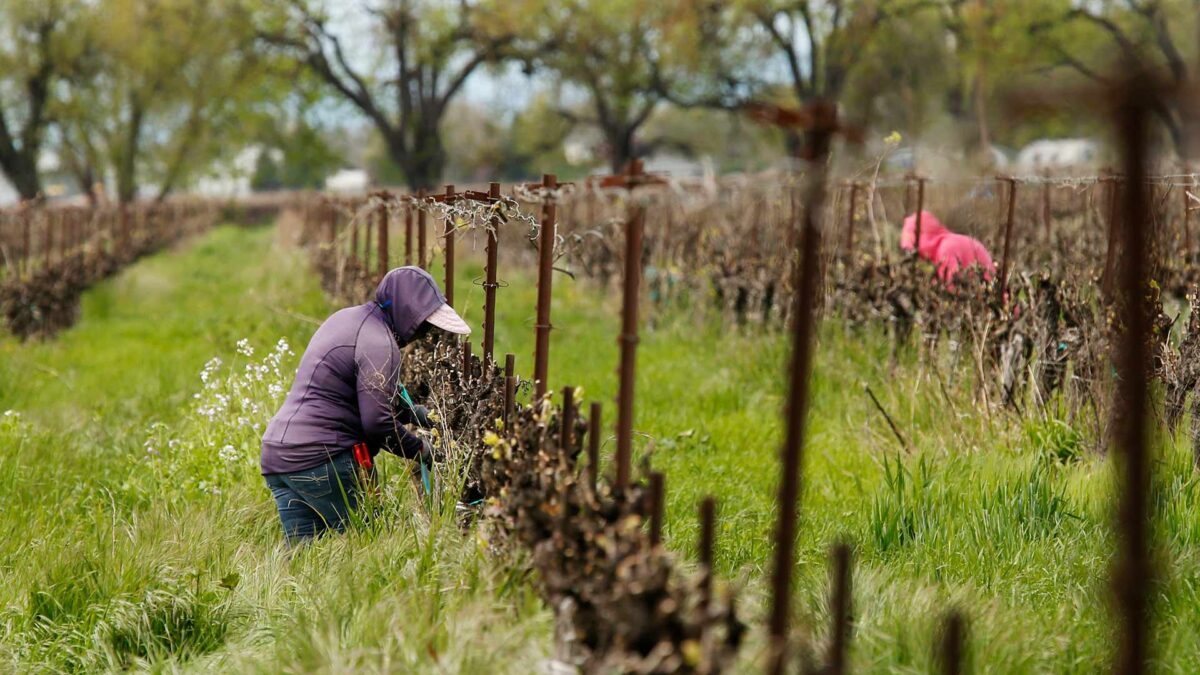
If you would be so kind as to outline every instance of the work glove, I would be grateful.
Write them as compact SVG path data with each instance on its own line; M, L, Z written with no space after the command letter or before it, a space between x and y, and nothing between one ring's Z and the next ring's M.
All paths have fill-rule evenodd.
M423 428L432 428L434 425L434 421L431 417L431 414L427 407L422 405L416 405L413 410L414 422L419 426Z
M427 407L423 405L412 405L414 406L403 405L398 416L401 422L407 425L415 425L424 428L433 428L435 419L431 419L431 414Z
M422 439L422 449L416 459L427 466L431 466L434 461L434 448L431 442L426 439Z

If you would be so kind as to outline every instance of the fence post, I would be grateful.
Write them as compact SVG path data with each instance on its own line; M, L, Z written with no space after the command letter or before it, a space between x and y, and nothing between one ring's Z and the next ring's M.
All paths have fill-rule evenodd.
M496 294L498 285L498 229L500 224L499 217L491 216L487 230L485 283L484 281L484 310L483 343L484 359L489 365L493 359L494 349ZM489 185L489 200L500 200L500 184L492 181Z
M594 493L597 486L599 470L599 456L600 438L602 426L602 405L598 402L592 402L590 408L587 455L588 457L587 478L590 487Z
M1130 675L1147 672L1151 638L1153 578L1149 496L1152 468L1149 456L1148 431L1150 427L1149 388L1151 317L1144 293L1148 270L1147 219L1148 203L1146 182L1150 108L1162 93L1155 90L1150 78L1139 78L1133 72L1122 89L1114 117L1120 139L1125 183L1121 232L1122 254L1119 267L1122 295L1120 305L1126 314L1126 329L1121 335L1115 408L1119 410L1120 423L1115 425L1120 488L1117 511L1120 532L1113 584L1121 629L1114 671Z
M698 546L698 553L700 569L702 575L701 586L701 608L707 607L711 600L715 539L716 501L710 494L702 500L699 511L700 527Z
M1009 187L1009 197L1004 228L1003 248L998 290L1000 303L1006 305L1006 292L1010 257L1011 237L1014 218L1017 189L1017 180L1011 176L999 179L1008 183Z
M1115 175L1104 179L1108 186L1109 210L1108 237L1102 281L1102 295L1107 302L1112 299L1113 269L1115 259L1118 230L1118 206L1121 187L1120 181Z
M657 548L661 543L665 493L665 478L663 472L654 471L649 474L649 484L646 496L649 525L649 535L651 547Z
M564 386L562 390L563 399L559 444L560 450L565 454L569 454L573 439L573 430L575 414L574 388L570 386Z
M959 611L950 611L943 620L939 659L941 675L961 675L964 671L964 658L966 635L966 624L964 616Z
M413 263L413 227L414 229L412 200L411 197L406 200L405 213L405 226L404 247L405 255L404 262L405 266L411 266Z
M851 183L849 206L847 216L846 252L847 258L853 258L854 242L855 217L860 187L860 183L856 181Z
M785 412L786 431L781 453L782 472L777 501L778 516L773 559L772 600L769 617L770 654L768 672L774 675L783 675L787 662L787 637L791 595L794 551L799 508L803 444L808 400L808 377L810 373L817 297L819 287L821 232L817 220L823 209L826 165L831 137L838 128L837 111L835 104L822 100L811 104L813 124L808 133L810 163L805 192L800 260L793 273L798 277L793 300L793 334L788 396Z
M461 354L462 352L462 381L465 386L470 382L472 375L472 347L470 341L464 340L462 343Z
M922 177L917 179L917 209L915 213L914 238L914 261L920 257L920 246L924 205L924 191L926 179Z
M829 647L828 668L826 672L832 675L845 675L848 669L848 657L852 626L852 589L851 550L848 544L840 543L832 550L833 568L833 584L830 609L833 623Z
M378 224L377 250L378 274L381 280L389 270L389 211L386 202L380 208L380 218ZM386 193L383 198L386 200Z
M418 251L418 265L422 270L427 268L426 250L427 248L426 233L426 212L424 207L427 194L425 189L421 188L418 194L418 210L417 215L418 231L418 239L417 243Z
M363 245L362 249L361 268L364 276L369 277L373 268L371 261L371 254L374 247L372 238L374 232L377 228L376 218L377 214L374 210L365 210L366 201L364 200L363 220L361 224Z
M515 367L515 355L511 353L506 354L504 374L505 387L504 392L504 406L503 419L506 430L509 429L509 425L515 409L516 378L514 373Z
M454 305L454 265L455 249L454 216L450 215L446 219L444 227L445 245L445 294L448 304ZM445 189L446 203L448 207L452 207L455 200L455 186L446 184Z
M618 401L616 435L616 484L618 489L626 489L630 480L632 457L632 435L636 378L636 352L638 340L638 310L643 244L644 209L634 201L632 207L633 211L626 221L622 316L621 332L618 340L620 349ZM630 192L643 171L641 160L633 160L630 164L628 173Z
M556 175L545 174L542 186L545 192L539 238L539 257L537 302L535 332L535 366L534 373L535 399L541 399L547 391L549 341L551 327L550 320L552 289L552 265L556 223L556 206L553 192L557 187Z
M1188 186L1184 185L1182 189L1182 200L1183 204L1182 219L1182 225L1184 240L1183 249L1185 264L1191 260L1190 212L1189 208L1190 204Z

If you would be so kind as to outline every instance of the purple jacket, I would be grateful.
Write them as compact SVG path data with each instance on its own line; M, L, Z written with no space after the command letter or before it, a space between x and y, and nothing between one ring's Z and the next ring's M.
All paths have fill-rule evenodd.
M318 328L303 354L294 381L280 409L270 421L262 439L261 469L263 474L288 473L313 468L360 442L367 442L373 456L383 448L410 459L422 450L422 440L407 430L402 422L413 418L400 399L398 375L401 363L401 346L411 340L421 323L446 301L430 274L416 267L403 267L390 270L377 288L375 301L335 312Z

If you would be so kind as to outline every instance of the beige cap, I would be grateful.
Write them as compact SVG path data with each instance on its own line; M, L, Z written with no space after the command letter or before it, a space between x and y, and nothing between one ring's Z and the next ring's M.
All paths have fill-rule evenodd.
M439 328L448 332L460 335L470 335L471 329L452 307L447 304L443 304L435 310L425 321Z

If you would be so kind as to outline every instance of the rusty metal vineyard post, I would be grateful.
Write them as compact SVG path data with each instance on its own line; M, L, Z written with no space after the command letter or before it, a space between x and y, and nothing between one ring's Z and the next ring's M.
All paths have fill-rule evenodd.
M418 266L422 269L427 269L428 263L426 256L427 245L426 236L426 201L427 191L423 188L418 191L417 212L417 244Z
M381 280L389 270L389 211L385 202L379 209L380 213L378 224L378 232L377 243L378 249L377 254L378 264L377 273ZM386 199L386 192L383 197Z
M1111 301L1113 286L1113 269L1115 262L1119 220L1118 209L1120 190L1121 186L1119 180L1116 176L1106 176L1100 180L1108 186L1108 207L1109 212L1107 241L1102 280L1102 295L1106 302Z
M848 657L852 626L852 554L849 544L839 543L832 550L833 571L830 613L832 618L831 635L829 643L828 667L826 672L832 675L844 675L848 670Z
M596 491L599 473L600 439L602 427L602 405L598 402L592 402L590 408L587 453L588 462L587 467L587 481L593 493Z
M505 358L504 377L504 416L503 420L507 429L507 426L513 418L515 410L516 379L515 372L515 355L511 353L507 353Z
M534 376L535 399L541 400L547 390L549 343L551 327L550 319L552 290L552 273L553 253L556 231L556 198L554 193L557 189L557 180L554 175L545 174L542 181L543 199L539 236L538 279L535 332Z
M942 623L940 642L937 654L941 675L961 675L964 671L966 632L966 622L964 617L959 611L951 611L944 619Z
M651 546L656 548L661 545L665 494L665 475L659 471L652 471L649 476L649 483L647 491L647 509L649 524L649 538Z
M917 177L917 206L915 214L913 250L914 256L914 262L920 258L920 245L922 230L922 224L924 208L925 186L928 178L922 177Z
M562 390L563 403L562 404L562 414L559 432L559 447L564 454L570 454L570 450L573 446L575 414L574 387L568 386L564 386Z
M451 185L445 185L445 199L448 209L448 214L444 225L445 277L444 293L448 304L454 305L454 275L455 253L455 235L454 231L455 223L455 218L452 214L452 207L455 202L455 187Z
M850 196L847 217L847 225L845 250L847 259L852 259L854 251L855 217L857 210L858 197L861 185L858 181L853 181L850 187Z
M496 296L498 285L498 232L500 221L498 217L494 215L489 218L486 235L486 264L484 288L484 307L483 348L485 364L485 373L490 370L490 364L493 360L494 351ZM500 184L492 181L489 185L488 197L494 204L500 200Z
M1191 252L1192 248L1191 244L1190 227L1190 207L1188 186L1184 185L1181 191L1182 201L1182 219L1183 241L1183 256L1186 265L1191 259Z
M707 607L711 600L715 542L716 500L711 496L706 496L701 502L699 510L700 530L698 544L698 559L702 576L701 597L702 608Z
M405 226L404 247L405 255L404 262L405 266L411 266L413 263L413 231L414 225L413 208L413 201L411 197L405 198Z
M625 242L621 332L618 339L619 349L619 381L616 428L616 488L621 491L628 487L631 477L632 453L632 437L636 380L636 354L638 339L638 311L643 247L644 207L632 199L633 191L638 186L662 180L645 176L641 160L631 160L624 175L608 177L604 182L607 186L623 187L629 191L633 203L625 225Z
M463 340L461 346L461 351L462 359L461 368L462 382L464 386L468 385L472 376L472 347L470 341Z
M1113 583L1121 629L1114 671L1128 675L1146 672L1150 653L1153 582L1149 494L1151 467L1148 431L1150 422L1149 397L1151 314L1144 296L1148 270L1148 249L1145 234L1148 230L1147 167L1151 107L1162 94L1147 78L1131 73L1117 93L1115 121L1120 141L1124 174L1127 178L1124 192L1121 237L1123 252L1120 260L1121 304L1127 318L1126 330L1122 333L1118 369L1117 405L1123 415L1116 429L1120 492L1117 513L1120 534Z
M789 374L789 388L785 413L785 441L781 449L781 474L777 503L778 519L776 525L772 571L772 602L769 614L769 652L768 673L782 675L785 671L788 652L787 643L795 543L798 523L803 445L808 399L808 381L811 365L819 287L821 231L817 220L823 209L825 194L826 165L833 134L840 130L836 104L820 99L806 109L803 122L807 129L806 157L809 161L803 203L802 229L799 244L801 250L794 273L797 278L793 303L792 352Z
M1007 304L1007 286L1010 255L1011 239L1017 193L1017 180L1011 176L997 179L1009 184L1007 211L1003 232L1003 243L1002 256L997 293L1000 304Z

